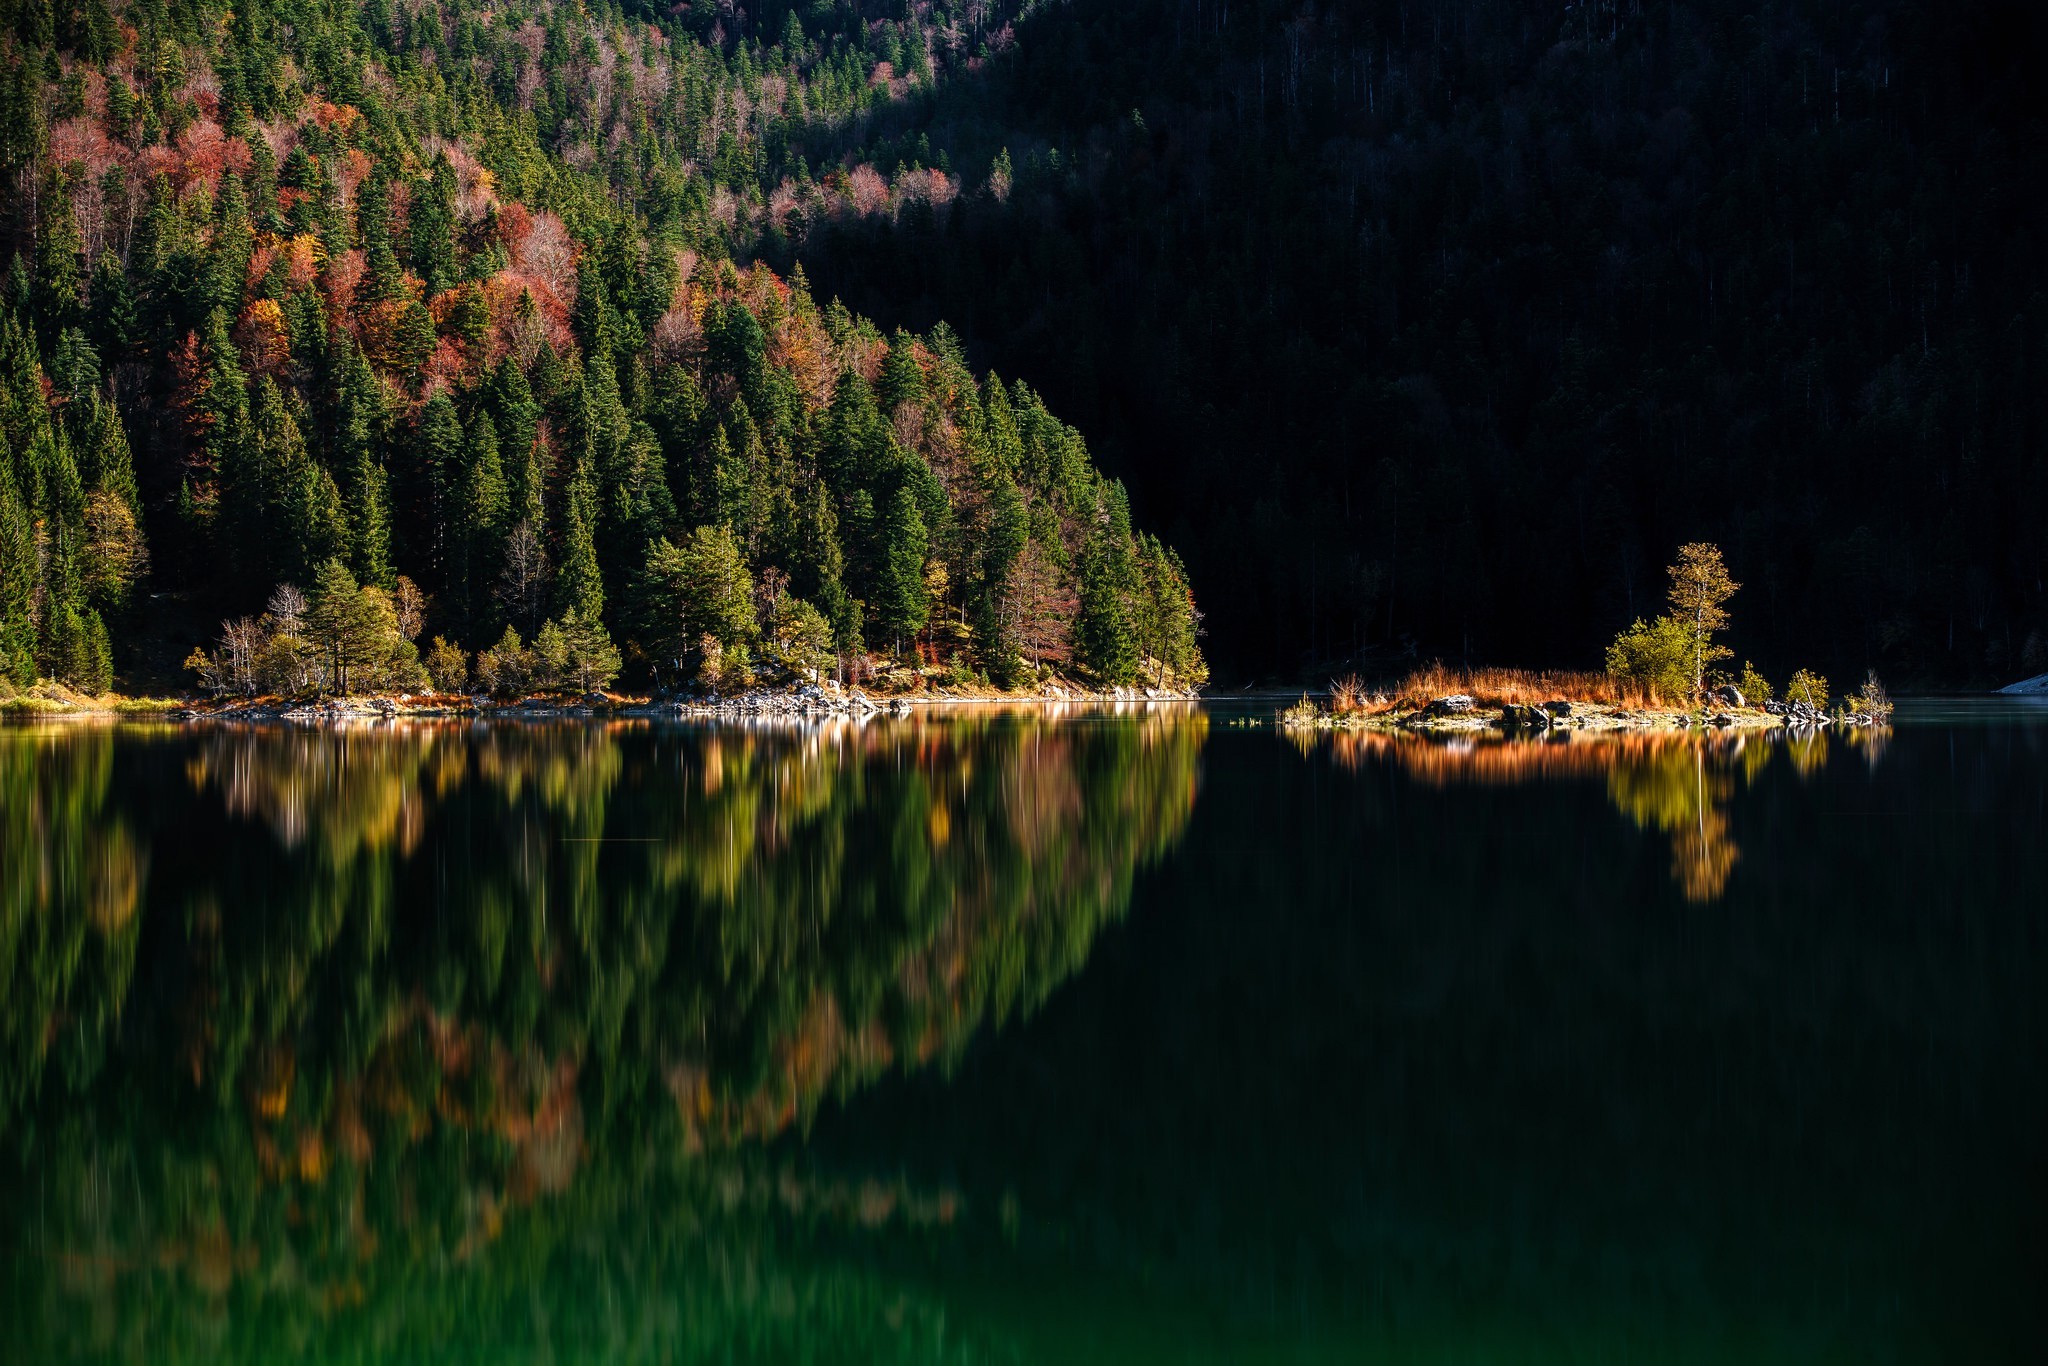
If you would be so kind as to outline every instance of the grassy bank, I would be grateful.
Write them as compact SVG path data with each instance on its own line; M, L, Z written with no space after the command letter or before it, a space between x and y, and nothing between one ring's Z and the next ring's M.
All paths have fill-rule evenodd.
M1890 714L1881 693L1858 695L1830 715L1815 707L1792 717L1733 691L1710 690L1706 701L1668 697L1654 687L1609 673L1499 669L1457 669L1435 662L1391 684L1370 687L1354 677L1334 681L1322 700L1305 695L1279 715L1282 726L1294 729L1416 730L1447 733L1505 730L1543 733L1555 730L1604 731L1771 728L1792 724L1872 724Z

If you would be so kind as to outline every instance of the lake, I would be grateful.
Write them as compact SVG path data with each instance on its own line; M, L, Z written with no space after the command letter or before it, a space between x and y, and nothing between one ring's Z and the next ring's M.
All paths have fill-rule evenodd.
M958 710L812 728L614 722L385 724L359 727L14 724L0 738L0 1358L43 1361L1582 1362L2038 1361L2048 1323L2048 704L1909 701L1890 732L1788 738L1441 741L1277 733L1253 706Z

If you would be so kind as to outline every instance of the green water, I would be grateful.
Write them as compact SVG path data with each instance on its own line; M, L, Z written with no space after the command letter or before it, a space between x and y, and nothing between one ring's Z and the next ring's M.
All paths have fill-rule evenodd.
M580 724L311 729L42 726L0 728L0 1360L208 1361L1429 1362L2036 1361L2048 1336L2048 707L1970 702L1909 706L1888 735L1703 743L1294 741L1228 711L954 713L815 730Z

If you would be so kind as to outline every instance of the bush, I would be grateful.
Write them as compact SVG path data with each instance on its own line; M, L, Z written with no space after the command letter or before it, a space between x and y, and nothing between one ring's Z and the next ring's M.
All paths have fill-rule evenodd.
M524 691L535 670L535 662L532 652L525 647L515 629L508 625L498 644L478 653L475 663L476 678L485 689L495 695L510 696Z
M1280 720L1283 725L1294 726L1314 725L1322 719L1322 712L1314 700L1304 694L1299 700L1281 712Z
M1685 625L1667 616L1648 623L1639 619L1617 637L1605 653L1608 673L1634 682L1667 699L1688 698L1692 692L1695 641Z
M752 686L755 680L751 652L744 643L736 643L722 651L716 662L716 685L721 691L729 693L742 691Z
M468 655L456 644L452 644L440 636L435 636L425 661L425 667L437 692L451 694L466 691L470 672Z
M1785 700L1791 704L1805 703L1818 710L1824 710L1828 704L1830 693L1828 679L1811 671L1802 669L1793 675L1785 690Z
M1848 699L1848 705L1851 711L1870 715L1880 719L1888 718L1892 714L1893 704L1874 670L1870 670L1860 690Z
M1738 689L1750 705L1757 706L1772 699L1774 695L1772 685L1750 662L1745 661L1742 672L1736 683Z
M831 667L833 638L830 623L815 607L792 594L785 593L777 600L769 619L769 648L773 658L793 672L808 677Z

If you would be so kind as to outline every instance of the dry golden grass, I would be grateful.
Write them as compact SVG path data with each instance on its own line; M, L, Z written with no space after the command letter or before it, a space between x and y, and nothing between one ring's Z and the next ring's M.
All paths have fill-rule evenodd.
M1385 709L1420 707L1438 698L1459 693L1471 695L1480 706L1537 705L1553 699L1632 710L1664 708L1671 704L1654 690L1634 681L1602 672L1540 672L1510 669L1456 669L1435 661L1404 678Z

